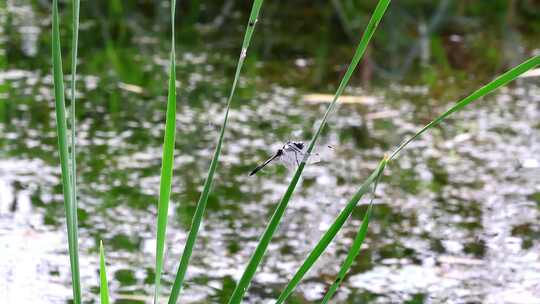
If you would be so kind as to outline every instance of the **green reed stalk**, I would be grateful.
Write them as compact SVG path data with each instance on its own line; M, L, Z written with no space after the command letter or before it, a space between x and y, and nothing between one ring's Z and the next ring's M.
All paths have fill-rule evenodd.
M203 190L199 198L195 212L192 220L191 227L184 249L173 285L168 303L172 304L177 302L187 270L192 252L194 246L207 204L209 194L212 187L214 175L219 161L224 135L227 125L229 113L232 101L240 75L241 69L244 63L249 45L253 34L263 0L255 0L253 3L242 46L234 78L228 99L218 140L204 185Z
M371 199L365 214L358 232L353 242L346 258L341 267L336 279L330 287L323 299L321 303L325 304L331 299L333 295L337 290L344 278L348 270L352 265L355 259L359 253L362 245L367 233L369 221L371 217L373 206L373 202L377 186L382 174L378 174L375 180Z
M101 242L100 240L100 296L101 304L109 304L109 294L107 278L106 270L105 257L104 249L102 240Z
M386 158L381 161L377 167L360 187L354 195L336 218L333 223L324 234L316 245L311 251L303 263L296 272L278 298L275 304L280 304L284 302L294 290L304 276L310 269L326 249L342 227L364 194L370 190L371 186L381 175L386 165L387 160Z
M77 62L78 40L79 14L80 0L73 0L72 11L72 40L71 69L71 103L70 107L71 113L71 146L70 144L71 152L70 154L71 158L71 178L73 191L72 194L73 198L74 210L77 210L78 206L77 197L77 185L76 162L76 113L75 109L76 105L76 98L75 94L76 90L76 74ZM78 226L77 221L77 216L74 217L75 225Z
M168 89L168 97L166 115L166 124L165 128L162 161L158 207L158 213L156 239L155 285L154 303L158 304L161 277L163 269L164 250L166 235L167 219L173 172L173 168L175 141L176 121L176 79L175 56L175 14L176 0L171 0L171 42L170 63Z
M78 239L77 216L76 206L73 199L74 195L73 183L70 174L68 143L65 103L62 63L60 44L59 21L58 5L57 0L53 0L52 15L52 51L53 73L55 104L58 143L61 167L61 175L65 208L71 271L73 295L73 300L75 304L81 303L80 273L79 268Z
M76 89L76 75L77 61L78 39L79 17L80 0L73 0L72 5L72 43L71 66L71 102L70 106L71 112L71 143L70 147L71 149L70 153L71 159L71 171L70 171L72 187L72 220L75 227L77 230L78 224L78 216L77 212L78 208L77 187L76 155L76 113L75 115L76 99L75 95ZM75 240L76 247L78 248L78 233L76 230ZM78 259L78 249L77 250L77 261Z
M305 160L303 160L297 169L285 193L276 208L250 260L229 301L229 304L236 304L240 303L255 273L280 222L305 166ZM354 71L365 51L370 40L373 35L391 0L380 0L370 20L362 37L351 62L337 90L333 100L327 109L319 126L316 132L311 140L306 152L311 153L326 123L329 116L333 111L338 100L349 81Z
M499 76L495 79L466 97L459 101L453 106L422 128L410 138L397 147L389 158L390 162L397 154L411 142L418 138L424 132L436 126L453 113L460 111L466 106L476 100L483 97L502 86L517 78L522 74L540 65L540 54L529 59ZM336 291L359 252L362 243L365 237L371 213L371 202L362 224L349 251L346 259L342 265L337 278L331 286L323 299L322 303L327 303Z

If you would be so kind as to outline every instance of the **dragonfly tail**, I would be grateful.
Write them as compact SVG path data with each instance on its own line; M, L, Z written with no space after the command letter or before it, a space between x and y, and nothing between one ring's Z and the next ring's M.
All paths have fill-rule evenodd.
M254 175L255 174L263 168L272 161L281 155L280 151L277 152L279 153L277 153L269 159L262 164L256 167L249 175L250 176Z

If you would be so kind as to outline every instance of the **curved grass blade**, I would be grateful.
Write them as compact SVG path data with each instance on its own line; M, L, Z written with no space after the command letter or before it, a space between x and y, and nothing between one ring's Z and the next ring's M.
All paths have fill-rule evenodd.
M360 251L363 242L366 236L369 222L371 217L373 206L373 201L378 183L382 175L382 170L377 176L375 180L371 199L358 232L353 242L346 258L341 267L336 279L330 287L323 299L321 303L326 304L332 297L340 285L344 278L348 270L349 270Z
M107 278L105 260L105 255L104 250L103 243L104 242L100 241L100 294L101 304L109 304L109 294Z
M324 234L294 275L278 298L275 304L280 304L284 302L295 289L303 277L309 270L326 249L342 227L364 194L370 190L371 186L381 175L386 165L387 160L386 158L381 161L377 167L365 181L336 218L333 223Z
M437 125L451 114L460 110L472 102L484 96L498 88L517 78L520 75L533 68L540 65L540 56L534 56L503 74L498 77L494 80L458 102L452 107L421 129L412 137L400 145L389 158L389 161L411 142L420 136L425 131ZM371 201L359 231L352 245L347 257L342 266L335 281L330 287L327 293L323 299L322 303L327 303L336 291L359 252L362 243L366 235L369 221L372 209L372 201Z
M175 14L176 0L171 0L171 26L172 30L168 89L168 97L166 115L166 124L165 128L162 161L158 207L158 213L156 239L155 287L154 303L158 303L160 288L161 275L163 268L164 250L166 234L167 220L173 171L174 150L175 146L176 116L176 79L175 56Z
M52 52L53 74L57 131L61 169L61 173L67 229L73 292L73 300L75 304L81 303L80 273L79 268L78 240L77 219L77 212L75 204L73 200L73 183L70 177L69 157L67 131L65 103L64 88L60 42L58 5L57 0L53 0L52 10Z
M225 131L227 126L228 118L231 104L239 78L240 72L245 60L247 52L259 13L263 0L255 0L252 7L242 46L234 78L228 99L226 108L218 140L204 185L203 190L199 198L195 212L192 221L191 228L184 249L173 285L168 304L176 303L182 286L192 252L198 233L206 207L214 176L218 163Z
M228 303L231 304L236 304L240 303L254 275L279 224L302 173L305 166L305 160L303 160L298 167L285 193L276 208L254 252L249 261L247 266L234 291ZM338 100L349 81L354 71L365 51L369 42L389 4L391 0L380 0L370 20L362 37L351 62L337 90L333 100L327 109L319 126L316 132L311 140L307 150L307 154L311 153L326 123L329 116L333 111Z
M390 160L394 159L397 154L406 146L427 130L437 125L451 114L460 110L472 102L488 94L515 79L527 71L539 65L540 65L540 54L529 59L501 75L494 80L474 92L461 100L445 112L425 126L410 138L402 143L390 156Z

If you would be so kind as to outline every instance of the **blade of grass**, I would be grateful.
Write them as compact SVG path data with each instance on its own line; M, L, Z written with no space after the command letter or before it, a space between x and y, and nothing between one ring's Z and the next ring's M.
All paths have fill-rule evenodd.
M381 175L386 165L387 159L383 159L377 167L365 181L336 218L333 223L324 234L294 275L278 298L276 304L283 303L294 290L297 286L303 277L309 270L325 250L337 234L353 211L357 204L364 194L368 192L372 183Z
M76 164L76 117L75 113L76 101L75 93L76 89L76 74L77 62L78 40L79 14L80 0L72 0L72 40L71 69L71 103L70 107L71 113L71 146L70 144L71 152L70 154L71 158L71 170L72 194L73 198L72 199L74 206L74 210L77 210L78 206L77 199L77 187ZM78 226L77 216L74 217L75 225Z
M78 246L77 213L76 207L73 200L73 196L72 182L70 176L69 157L67 131L65 103L62 63L60 44L59 21L58 5L57 0L53 0L52 15L52 52L53 74L57 131L58 142L61 167L61 175L65 208L71 271L73 295L73 300L75 304L81 303L79 260Z
M359 253L362 245L367 233L368 227L369 222L371 217L373 206L373 202L377 186L380 179L382 175L383 168L377 176L374 182L371 199L358 232L353 242L346 258L341 267L336 279L330 287L323 299L321 303L325 304L331 299L333 295L340 285L344 278L348 270L352 265L355 259Z
M237 285L228 303L231 304L236 304L240 303L254 275L279 224L302 173L305 166L305 160L303 160L298 167L286 191L277 206L257 246L246 267L244 272ZM327 109L319 126L316 132L311 140L307 150L308 155L311 153L326 123L329 116L349 81L354 71L365 51L369 42L389 4L391 0L380 0L370 20L362 37L351 62L337 90L333 100Z
M156 234L156 251L155 274L155 284L154 303L158 304L161 276L163 268L164 250L165 243L168 211L170 196L173 171L174 150L175 146L176 116L176 79L175 56L175 14L176 0L171 0L171 42L170 63L168 89L168 93L164 139L162 158L162 164L160 178L160 184L158 206L158 214Z
M489 83L474 92L470 95L459 101L449 109L440 115L431 122L425 126L409 139L400 145L389 158L389 161L411 142L420 136L424 132L437 125L450 115L462 109L472 102L486 95L500 87L519 77L522 74L540 65L540 56L534 56L519 65L504 73ZM347 257L342 266L338 274L337 278L331 286L323 299L322 303L327 303L336 291L359 252L362 243L366 235L372 209L372 201L371 201L359 231L352 245Z
M227 126L229 112L240 74L255 27L263 0L255 0L253 3L242 46L234 78L228 99L226 108L218 140L203 188L203 190L199 198L195 212L192 220L191 227L184 249L173 285L168 303L172 304L177 302L187 270L192 252L194 246L207 204L209 194L211 190L214 176L219 160L225 131Z
M105 257L104 249L102 240L101 242L100 240L100 294L101 304L109 304L109 294L107 278L106 270Z
M501 75L492 81L461 100L442 114L421 129L410 138L402 143L390 156L390 160L394 159L397 154L406 146L427 130L437 125L451 114L460 110L472 102L480 98L505 85L527 71L539 65L540 65L540 54L529 59Z

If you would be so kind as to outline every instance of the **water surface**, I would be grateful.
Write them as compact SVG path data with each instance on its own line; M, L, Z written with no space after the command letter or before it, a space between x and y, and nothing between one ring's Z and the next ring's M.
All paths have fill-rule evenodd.
M361 253L333 301L339 303L540 303L540 87L537 79L524 79L474 104L411 144L388 168L377 190L373 219ZM104 240L111 288L115 303L150 303L154 280L155 224L166 94L167 45L154 42L151 35L138 37L133 48L111 47L89 57L81 56L77 109L80 249L83 296L88 303L98 303L98 240ZM56 136L49 57L41 41L49 25L35 17L47 13L23 4L9 15L19 17L20 61L8 64L0 74L0 299L1 303L67 303L72 299ZM290 178L290 171L274 165L249 178L248 173L288 139L309 140L328 103L307 101L303 94L333 92L295 85L266 81L274 76L259 72L270 68L252 57L246 68L232 110L217 174L182 296L184 303L224 303L231 293ZM318 144L335 146L334 155L306 168L305 173L244 302L248 303L272 303L327 227L384 155L453 102L445 97L468 92L462 87L441 95L430 86L395 84L362 89L356 83L345 94L359 97L338 107ZM167 236L163 294L169 291L216 142L237 50L224 55L202 48L181 46L178 55L178 107L174 175ZM334 278L357 231L368 201L364 198L338 236L292 296L290 303L318 302ZM112 58L113 72L95 72ZM305 62L298 59L288 70L301 70ZM90 20L80 25L92 28ZM4 54L14 51L1 48Z

